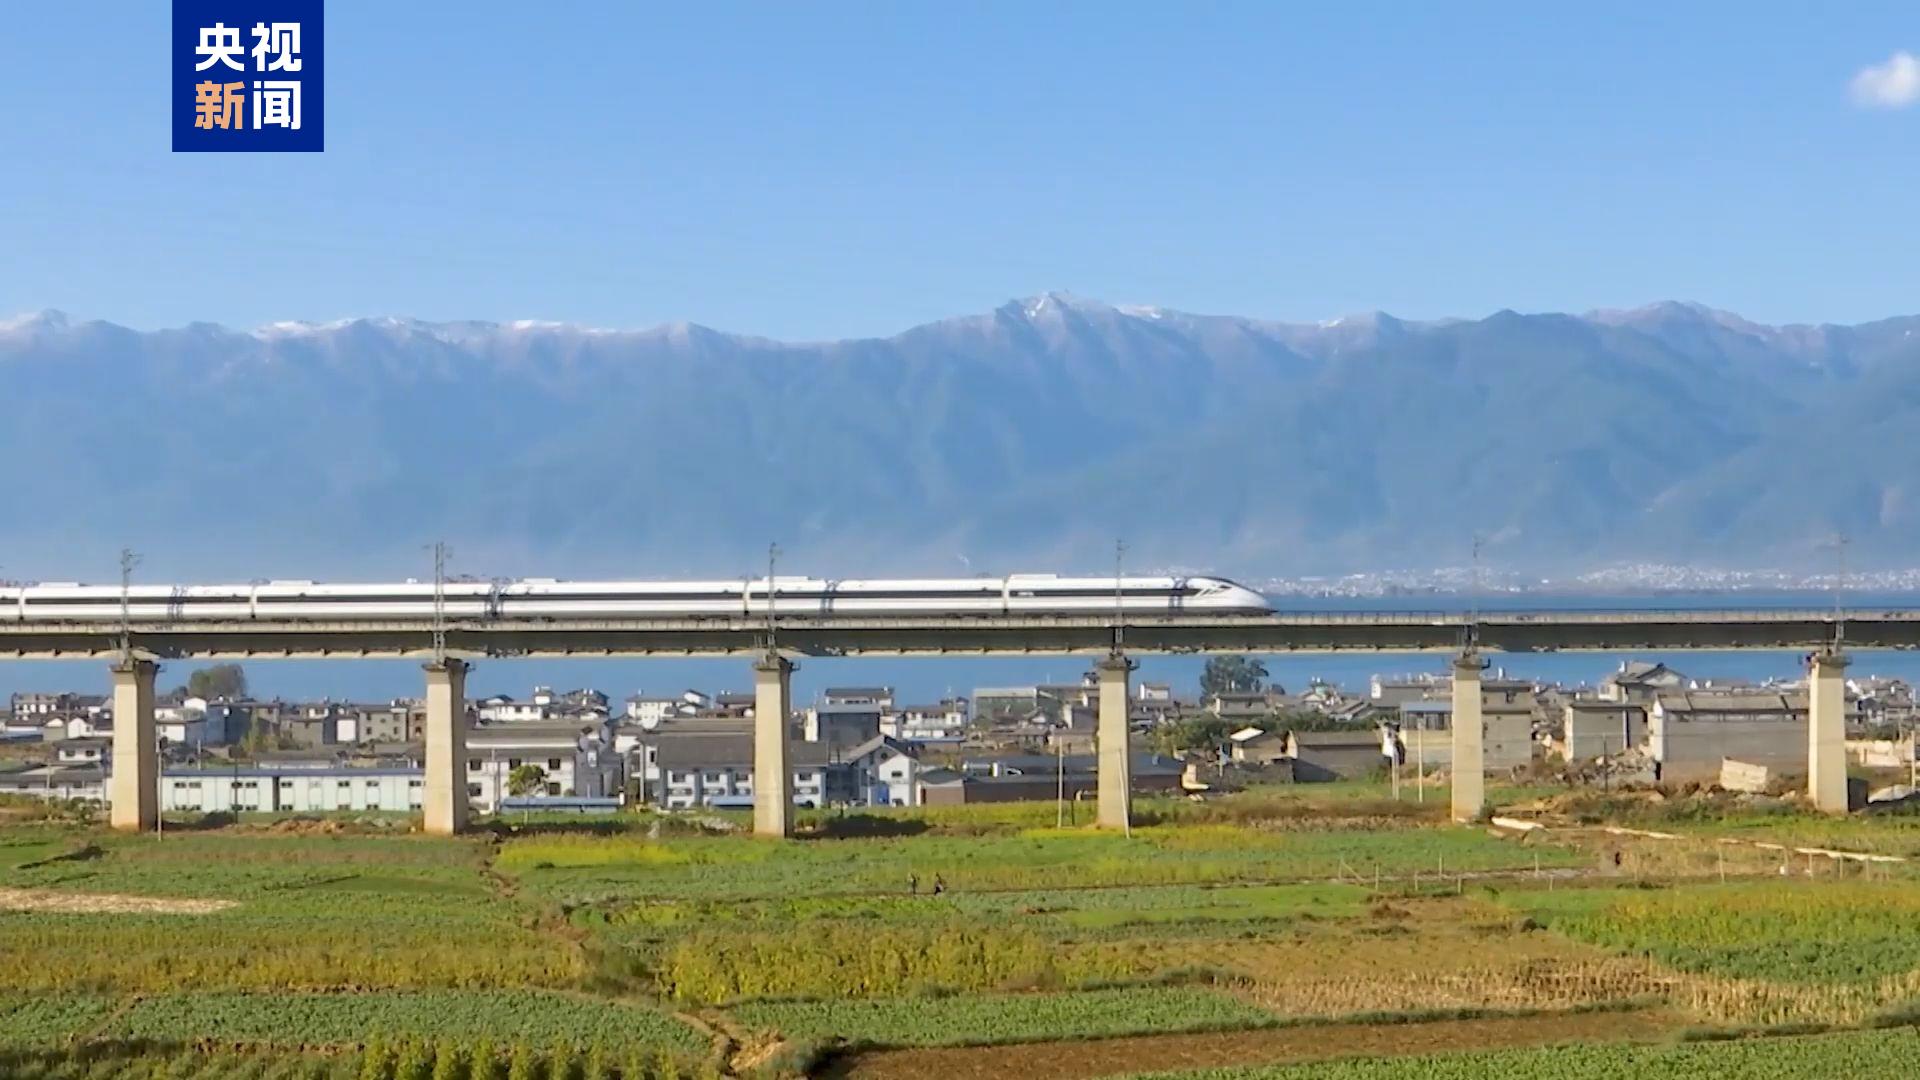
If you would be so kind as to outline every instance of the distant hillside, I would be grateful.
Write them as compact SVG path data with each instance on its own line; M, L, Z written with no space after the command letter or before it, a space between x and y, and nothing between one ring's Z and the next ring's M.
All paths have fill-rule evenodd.
M0 390L9 406L0 441L9 511L0 522L0 576L108 579L122 543L143 550L149 576L338 576L427 572L422 545L442 536L456 547L456 568L478 574L737 574L763 567L766 542L778 538L792 573L1104 570L1116 535L1128 539L1130 564L1263 576L1465 564L1476 531L1496 565L1565 572L1621 559L1824 568L1823 540L1844 529L1857 565L1912 564L1920 511L1920 317L1846 326L1767 327L1693 305L1415 323L1377 314L1307 326L1132 308L1049 294L880 339L792 345L685 325L617 333L554 324L426 323L389 318L235 331L205 324L149 333L47 313L0 323Z

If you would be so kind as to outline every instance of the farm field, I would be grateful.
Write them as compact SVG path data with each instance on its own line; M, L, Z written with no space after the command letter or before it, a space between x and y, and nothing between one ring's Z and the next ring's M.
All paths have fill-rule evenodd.
M1444 823L1444 798L1392 801L1377 784L1267 789L1202 804L1146 800L1132 837L1057 825L1050 805L803 816L803 838L770 843L742 835L724 818L499 823L461 840L426 839L380 824L254 822L131 838L81 826L20 825L0 833L0 1076L615 1079L734 1076L1113 1076L1215 1067L1279 1076L1306 1060L1335 1076L1454 1075L1390 1070L1476 1068L1476 1075L1545 1075L1529 1046L1577 1041L1561 1076L1633 1075L1724 1058L1731 1077L1776 1055L1784 1077L1816 1047L1866 1048L1872 1039L1909 1038L1920 1009L1920 952L1900 930L1920 912L1920 884L1906 864L1794 864L1786 876L1770 853L1728 863L1711 841L1663 841L1560 825L1529 834ZM1849 829L1864 845L1904 843L1906 818L1833 822L1769 812L1776 830ZM1736 1042L1678 1043L1680 1034L1774 1034ZM1779 1034L1832 1028L1825 1042Z
M1616 1080L1652 1076L1710 1075L1722 1080L1773 1080L1780 1077L1843 1077L1907 1071L1920 1048L1920 1033L1873 1032L1669 1045L1558 1046L1553 1048L1320 1063L1311 1066L1223 1069L1137 1075L1134 1080L1410 1080Z

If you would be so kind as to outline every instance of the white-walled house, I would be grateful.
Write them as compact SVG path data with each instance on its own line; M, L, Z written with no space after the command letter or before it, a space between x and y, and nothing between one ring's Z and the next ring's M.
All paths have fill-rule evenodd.
M110 753L110 739L101 737L84 737L62 741L56 744L56 761L63 765L102 764Z
M932 704L898 706L881 720L880 734L915 743L959 743L965 740L969 719L967 700L956 698Z
M669 736L656 741L658 785L652 792L653 801L664 808L678 810L698 807L751 805L753 794L753 735L724 733ZM789 751L794 805L819 808L845 795L832 788L830 759L835 750L825 743L800 741L792 743Z
M535 796L602 798L622 795L625 783L625 759L615 749L604 719L500 723L474 728L467 735L467 779L469 796L475 809L492 813L503 799L512 796L508 783L514 770L530 763L544 772L544 783Z
M421 768L291 767L236 766L223 768L165 770L161 778L161 806L166 811L213 813L266 812L410 812L421 808L424 788Z
M920 767L914 747L903 740L881 736L844 751L841 761L851 773L852 801L857 805L880 806L918 806Z
M550 717L550 691L546 702L532 701L520 702L505 694L494 695L481 700L475 708L475 714L482 723L523 723L544 721Z

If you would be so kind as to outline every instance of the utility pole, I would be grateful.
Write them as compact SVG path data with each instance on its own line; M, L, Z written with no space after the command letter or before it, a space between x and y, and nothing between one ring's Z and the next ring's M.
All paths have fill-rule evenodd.
M1057 789L1056 796L1056 828L1064 828L1066 823L1065 817L1066 813L1064 759L1064 742L1056 742L1056 749Z
M1122 569L1125 547L1124 540L1115 538L1114 611L1113 653L1117 656L1122 653L1124 632L1123 615L1123 602Z
M1401 797L1400 790L1401 754L1395 753L1390 756L1392 791L1392 797L1397 803ZM1390 746L1395 737L1390 733L1387 737Z
M1415 729L1419 736L1416 742L1416 794L1417 802L1424 803L1425 786L1424 781L1424 753L1426 737L1426 728L1424 720L1416 718L1416 724Z

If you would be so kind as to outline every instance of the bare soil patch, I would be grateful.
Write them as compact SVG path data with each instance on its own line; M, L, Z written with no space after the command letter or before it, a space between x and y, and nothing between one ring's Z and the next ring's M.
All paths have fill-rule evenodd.
M836 1062L825 1075L855 1080L1013 1080L1032 1076L1076 1080L1151 1071L1299 1063L1350 1057L1395 1056L1583 1042L1649 1041L1669 1032L1674 1021L1652 1012L1585 1012L1503 1018L1379 1024L1333 1023L1251 1031L1126 1037L1088 1041L1035 1043L1003 1046L883 1051L862 1054Z
M117 894L96 894L64 892L52 890L0 887L0 910L12 911L97 914L208 914L236 906L235 901L219 899L191 899L148 897Z

